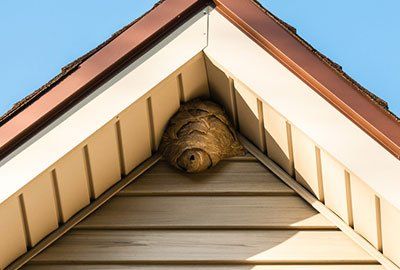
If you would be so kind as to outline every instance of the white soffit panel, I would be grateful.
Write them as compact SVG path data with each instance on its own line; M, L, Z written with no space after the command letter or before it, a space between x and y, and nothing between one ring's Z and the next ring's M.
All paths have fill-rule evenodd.
M66 113L19 148L7 158L0 162L0 203L16 192L34 178L83 141L97 130L115 117L122 111L145 94L169 75L204 49L207 44L208 11L208 7L194 16L142 56Z
M235 78L239 80L251 89L264 101L278 111L292 123L315 141L318 145L344 164L347 168L364 181L380 195L400 209L400 162L390 153L309 87L295 75L281 64L266 51L255 43L240 30L215 10L210 12L209 25L209 42L205 52L215 64Z

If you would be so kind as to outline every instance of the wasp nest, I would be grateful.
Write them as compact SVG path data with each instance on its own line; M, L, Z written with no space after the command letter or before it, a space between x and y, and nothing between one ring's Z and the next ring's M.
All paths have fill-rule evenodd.
M162 138L160 146L160 150L166 160L172 165L181 170L192 173L203 171L214 166L222 159L245 154L245 150L239 142L233 129L223 109L213 102L196 99L187 103L182 105L177 113L172 117L168 126Z

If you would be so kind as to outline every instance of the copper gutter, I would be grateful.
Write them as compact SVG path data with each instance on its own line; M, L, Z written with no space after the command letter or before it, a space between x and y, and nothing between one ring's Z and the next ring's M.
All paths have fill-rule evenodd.
M332 68L321 60L317 55L306 47L302 43L279 24L273 17L269 15L263 10L252 0L214 0L217 10L249 36L254 41L266 50L331 104L378 142L397 158L400 158L400 125L397 119L391 115L383 108L358 90Z
M11 119L0 126L0 159L3 158L26 140L48 124L73 105L86 96L97 86L102 83L113 74L122 67L142 54L155 45L157 41L207 5L210 1L204 0L167 0L162 2L142 18L79 65L76 70L64 79L59 82L49 91L17 114Z

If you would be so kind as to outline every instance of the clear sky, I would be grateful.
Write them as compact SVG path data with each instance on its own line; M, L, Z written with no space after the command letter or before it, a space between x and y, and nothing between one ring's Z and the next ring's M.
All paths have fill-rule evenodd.
M0 114L4 113L16 102L45 83L61 71L62 67L98 45L113 33L151 8L157 0L71 0L65 1L43 0L0 0L0 7ZM400 18L398 14L400 7L400 0L338 0L332 1L310 0L261 0L261 3L276 15L296 28L298 33L320 51L342 66L346 72L368 89L388 102L391 110L400 116Z

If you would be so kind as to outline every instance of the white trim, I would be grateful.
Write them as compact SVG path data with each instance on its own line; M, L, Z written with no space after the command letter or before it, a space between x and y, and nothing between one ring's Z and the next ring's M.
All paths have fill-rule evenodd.
M323 149L324 149L337 159L353 173L363 180L378 194L400 209L400 162L390 153L309 87L262 48L255 43L240 30L221 15L221 14L214 10L210 13L209 24L209 42L205 52L217 65L231 76L239 80L253 90L256 95L280 113L311 138Z
M15 193L96 131L115 117L122 111L145 94L169 75L204 49L207 44L207 27L208 15L205 9L190 19L149 51L99 88L92 94L23 145L13 153L0 164L0 203Z

